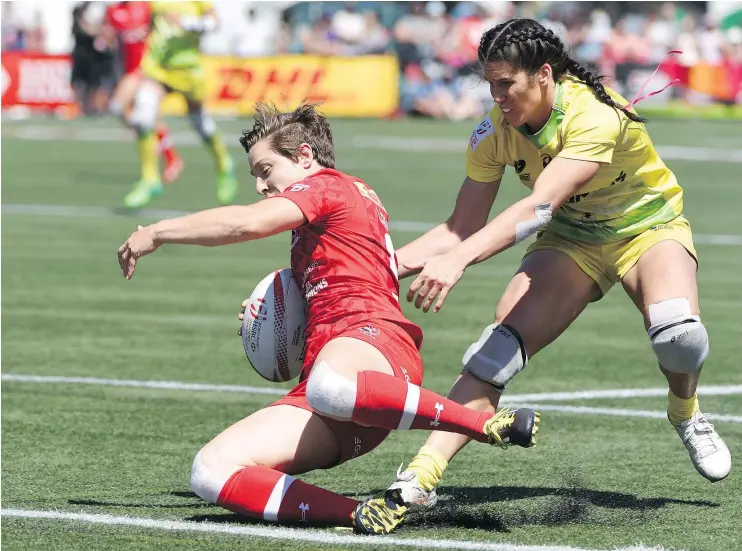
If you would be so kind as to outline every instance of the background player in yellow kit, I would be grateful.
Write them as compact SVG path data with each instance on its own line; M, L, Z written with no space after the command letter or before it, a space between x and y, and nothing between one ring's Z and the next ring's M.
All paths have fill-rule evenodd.
M141 62L142 81L138 89L131 118L138 132L138 147L141 164L141 178L125 198L125 206L138 209L163 192L157 156L157 139L154 133L160 103L166 92L177 92L183 95L188 105L189 119L215 160L218 173L217 182L217 196L220 204L228 204L234 201L238 190L238 184L234 175L233 162L221 138L216 131L215 122L204 110L205 78L200 62L199 44L201 35L216 29L218 24L217 16L210 2L152 2L152 28L147 41L147 50Z
M642 315L652 346L669 386L667 415L683 442L697 471L712 482L725 478L731 470L731 455L726 445L700 411L696 391L699 375L709 350L708 335L700 317L696 276L697 258L688 221L683 215L683 190L658 155L640 118L620 95L602 86L599 76L569 57L567 48L555 34L531 19L513 19L483 33L477 55L496 105L471 135L467 151L466 176L450 219L398 251L401 278L422 270L406 295L420 309L437 311L469 265L481 262L532 235L537 235L496 308L495 321L464 354L462 372L448 398L484 412L496 408L506 384L527 365L528 359L556 339L592 301L598 300L619 281ZM432 505L436 500L435 490L448 463L469 440L456 434L434 433L383 498L367 501L367 508L405 508L413 504ZM486 223L506 165L513 166L520 180L533 192Z

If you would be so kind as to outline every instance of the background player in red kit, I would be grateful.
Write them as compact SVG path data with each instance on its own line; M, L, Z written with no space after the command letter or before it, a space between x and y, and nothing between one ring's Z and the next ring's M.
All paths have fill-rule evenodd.
M406 506L391 507L382 516L372 515L355 500L297 480L291 475L329 468L373 450L393 429L432 429L459 433L489 444L533 446L539 418L532 410L480 414L419 386L424 372L419 350L423 336L419 327L405 318L400 309L395 254L388 231L388 214L374 191L364 181L337 171L329 122L308 103L284 114L272 106L258 103L254 127L239 139L247 153L259 194L269 198L252 205L222 207L138 228L118 250L119 263L126 279L132 278L138 259L167 242L215 246L256 239L292 229L291 267L307 301L306 357L300 382L286 397L232 425L197 452L190 479L193 491L203 498L242 515L274 521L346 525L366 534L387 531L399 523Z
M110 4L107 9L104 24L104 32L110 41L118 44L124 73L118 83L109 104L109 110L123 120L124 124L129 125L128 118L140 79L139 66L146 47L146 40L150 31L152 14L150 3L142 1L127 1ZM161 121L156 129L160 152L166 162L162 178L165 183L171 183L179 176L183 169L184 163L171 141L168 128Z

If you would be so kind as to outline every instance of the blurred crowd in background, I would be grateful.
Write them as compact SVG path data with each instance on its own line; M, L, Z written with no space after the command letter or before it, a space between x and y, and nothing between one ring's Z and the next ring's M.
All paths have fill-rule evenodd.
M351 56L371 54L396 55L400 68L399 113L456 120L477 117L493 103L486 86L481 86L476 64L478 42L484 30L513 17L533 17L565 39L572 46L573 58L596 66L610 84L628 96L639 77L646 78L669 50L682 50L682 54L663 60L664 78L679 78L680 84L667 92L667 97L692 104L705 102L742 103L742 6L727 10L723 17L711 13L708 2L465 2L256 2L214 1L222 23L219 31L202 38L203 53L241 57L262 57L288 53ZM65 32L67 51L72 53L74 78L90 78L103 98L111 92L119 74L116 47L100 35L107 2L82 2L69 5L72 9ZM42 6L19 15L17 2L2 2L2 52L16 51L61 53L63 47L59 16L50 21ZM693 79L716 79L722 74L727 81L725 93L696 93L690 84ZM105 98L87 111L105 111ZM55 27L55 45L49 47L50 26Z

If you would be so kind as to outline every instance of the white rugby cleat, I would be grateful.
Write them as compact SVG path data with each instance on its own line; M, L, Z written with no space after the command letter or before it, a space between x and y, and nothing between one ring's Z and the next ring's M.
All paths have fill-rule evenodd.
M672 423L688 451L692 462L696 470L707 479L712 482L718 481L727 477L731 469L731 455L729 449L716 431L713 424L708 421L706 415L697 411L690 419L679 424Z
M432 507L437 503L438 497L434 488L429 492L424 489L418 479L418 477L413 471L401 471L401 466L397 472L397 479L395 483L391 485L386 492L386 496L394 500L403 502L406 507Z

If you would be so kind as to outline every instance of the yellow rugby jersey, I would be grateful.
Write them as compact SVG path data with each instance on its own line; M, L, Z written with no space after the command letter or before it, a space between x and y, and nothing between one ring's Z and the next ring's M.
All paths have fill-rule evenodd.
M176 1L164 2L156 1L151 3L152 15L152 28L147 40L147 50L145 55L158 65L164 68L183 69L199 67L200 45L200 33L187 31L178 25L170 21L169 18L196 17L201 17L211 10L212 2L188 1Z
M586 84L571 76L566 76L558 82L551 118L537 134L529 135L523 127L515 128L509 125L499 107L495 106L472 134L466 156L466 176L478 182L493 182L502 178L506 165L513 166L521 182L531 189L544 168L555 157L599 162L601 166L590 182L555 212L548 229L565 237L588 242L606 242L622 239L639 234L655 225L671 221L683 211L683 192L674 175L661 160L642 123L633 122L622 112L600 102ZM613 90L605 88L616 102L624 105L628 102Z

